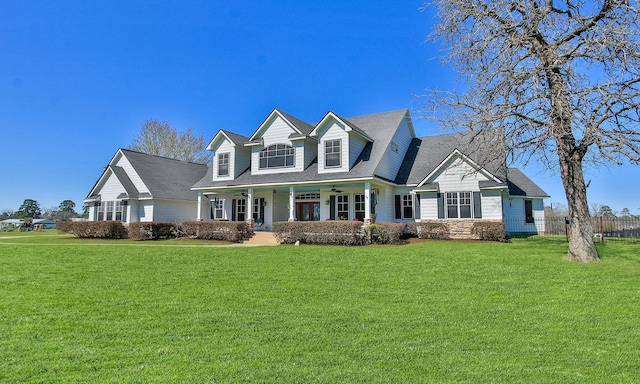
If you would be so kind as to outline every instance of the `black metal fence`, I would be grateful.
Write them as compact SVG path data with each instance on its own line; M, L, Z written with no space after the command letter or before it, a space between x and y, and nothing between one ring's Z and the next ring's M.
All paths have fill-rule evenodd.
M514 237L539 238L543 238L563 240L568 240L570 233L570 228L568 219L563 217L545 217L544 219L540 218L535 218L526 222L521 219L505 219L505 223L509 236ZM594 238L598 241L605 241L608 239L623 239L635 241L640 241L640 216L627 216L623 217L609 216L599 216L591 218L593 224L594 234Z

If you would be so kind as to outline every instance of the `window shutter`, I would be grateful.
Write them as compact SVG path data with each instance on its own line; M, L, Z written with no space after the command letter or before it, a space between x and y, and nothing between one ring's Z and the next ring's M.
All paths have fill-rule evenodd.
M438 215L438 219L444 219L445 217L445 210L444 197L444 193L438 193L437 196Z
M474 215L474 218L482 218L481 201L481 192L473 192Z
M401 219L402 217L401 197L401 195L395 195L395 219Z
M232 220L235 221L236 219L236 199L232 199Z
M417 193L414 196L414 217L415 219L419 219L421 218L420 195L421 194Z
M335 195L331 195L330 198L330 220L335 220L335 215L336 211L335 206L336 208Z

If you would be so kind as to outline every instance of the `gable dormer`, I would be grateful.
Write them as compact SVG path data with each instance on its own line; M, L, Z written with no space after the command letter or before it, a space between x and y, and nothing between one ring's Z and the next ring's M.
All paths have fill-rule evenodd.
M233 180L250 166L250 150L244 147L244 143L248 140L245 136L238 135L221 129L214 137L206 149L214 153L212 164L213 169L212 176L214 181Z
M374 141L365 132L353 124L330 111L325 116L316 126L310 135L317 138L318 144L318 174L328 173L348 172L354 164L367 144Z
M289 172L302 172L316 156L316 141L309 136L313 126L281 111L274 109L244 145L251 149L251 172L256 175Z

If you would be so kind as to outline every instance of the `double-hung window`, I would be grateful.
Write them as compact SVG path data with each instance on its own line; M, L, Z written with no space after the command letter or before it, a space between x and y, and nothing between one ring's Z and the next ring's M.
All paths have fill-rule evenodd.
M229 153L220 153L218 156L218 176L228 176L229 174Z
M413 219L414 215L413 214L413 195L409 194L402 195L395 195L395 219Z
M363 194L355 194L354 197L354 204L355 218L358 220L364 221L365 213L365 195Z
M472 198L471 192L446 192L446 204L447 218L471 218L471 214Z
M338 195L336 196L337 200L337 218L340 220L348 220L349 216L349 195Z
M115 220L120 221L126 222L127 206L127 201L116 201L115 204Z
M224 200L222 199L216 198L213 202L213 219L224 219Z
M294 165L295 153L295 149L291 146L284 144L275 144L267 147L259 152L259 169L293 167Z
M325 167L341 167L341 140L337 140L329 140L325 141Z

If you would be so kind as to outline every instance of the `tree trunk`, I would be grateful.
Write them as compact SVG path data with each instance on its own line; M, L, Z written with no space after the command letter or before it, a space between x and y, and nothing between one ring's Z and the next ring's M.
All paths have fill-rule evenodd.
M575 154L568 154L560 152L560 169L569 209L570 231L568 252L566 258L571 261L588 262L599 261L599 259L593 238L593 226L589 211L586 194L586 187L584 181L581 157Z

